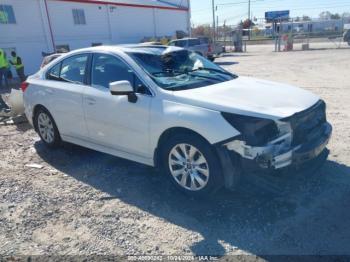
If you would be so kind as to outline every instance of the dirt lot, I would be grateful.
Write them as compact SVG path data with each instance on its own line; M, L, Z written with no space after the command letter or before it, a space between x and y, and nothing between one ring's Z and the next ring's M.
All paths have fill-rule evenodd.
M277 175L257 183L248 182L243 184L236 192L223 192L211 200L196 201L185 197L172 188L167 179L150 168L114 157L71 145L53 151L45 148L31 128L26 124L0 126L0 255L38 255L42 254L83 255L96 254L109 255L162 254L166 255L205 254L221 255L228 254L255 254L262 258L272 254L293 254L350 255L350 56L350 49L328 50L282 53L271 53L272 47L250 45L248 54L228 54L216 62L239 74L295 84L316 93L328 103L328 117L334 128L334 134L329 147L331 151L328 161L318 170ZM25 167L32 163L43 165L42 169Z

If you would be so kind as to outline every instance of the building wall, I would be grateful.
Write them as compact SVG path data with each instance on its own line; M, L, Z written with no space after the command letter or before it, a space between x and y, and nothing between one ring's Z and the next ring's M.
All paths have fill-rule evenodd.
M0 4L12 5L14 11L16 20L16 24L0 24L0 47L8 50L7 55L10 56L9 50L15 50L21 57L26 67L26 72L35 72L40 64L41 60L41 52L46 51L50 49L47 40L44 27L43 18L41 14L41 7L39 1L35 0L2 0Z
M8 52L15 49L21 57L25 66L25 73L30 74L35 73L38 69L42 60L42 52L54 52L54 46L61 45L69 45L70 50L90 46L94 43L110 44L133 43L138 43L145 37L152 37L173 36L178 29L189 33L189 11L168 10L153 8L130 7L107 4L97 4L77 2L70 2L54 0L47 0L45 5L45 0L1 0L0 4L11 5L14 11L16 20L16 24L0 24L0 48L4 48ZM74 25L72 9L83 9L85 14L86 25ZM179 1L173 0L166 1L177 5ZM46 10L48 10L48 17Z

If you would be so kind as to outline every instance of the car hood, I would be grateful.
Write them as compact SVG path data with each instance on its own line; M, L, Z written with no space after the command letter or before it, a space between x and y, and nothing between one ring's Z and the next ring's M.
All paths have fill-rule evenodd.
M274 119L278 119L288 117L296 113L307 109L316 103L320 98L310 92L294 86L269 81L246 77L238 77L237 79L217 84L195 89L178 91L174 91L173 94L178 101L196 106L218 111Z

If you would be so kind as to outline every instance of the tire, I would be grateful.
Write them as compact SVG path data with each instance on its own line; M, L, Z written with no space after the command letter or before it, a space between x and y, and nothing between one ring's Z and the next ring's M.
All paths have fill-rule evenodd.
M214 57L208 57L208 61L209 59L212 63L213 61L214 63L215 59Z
M44 108L40 108L35 112L34 122L36 129L36 130L44 144L48 146L49 147L54 148L58 147L61 143L61 138L55 122L49 111Z
M192 197L202 197L210 195L214 193L223 186L223 179L222 170L219 159L211 145L205 139L193 134L178 134L169 138L162 149L162 156L163 170L168 176L177 189ZM187 161L185 155L185 151L187 155Z

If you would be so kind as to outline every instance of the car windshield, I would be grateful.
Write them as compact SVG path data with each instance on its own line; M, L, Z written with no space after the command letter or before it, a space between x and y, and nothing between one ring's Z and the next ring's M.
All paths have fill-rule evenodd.
M230 73L196 53L186 50L171 47L167 48L153 48L137 49L137 51L129 52L128 53L147 73L156 83L156 84L162 88L175 91L202 87L228 81L229 81L238 77Z

